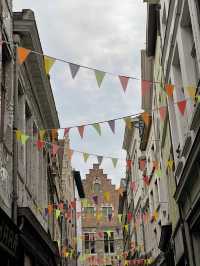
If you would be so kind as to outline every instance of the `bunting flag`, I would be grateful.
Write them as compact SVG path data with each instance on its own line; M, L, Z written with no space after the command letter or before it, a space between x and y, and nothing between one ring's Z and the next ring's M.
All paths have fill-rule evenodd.
M128 222L130 222L132 219L132 213L130 212L128 212L127 217Z
M89 157L89 154L87 153L83 153L84 162L88 162L87 161Z
M69 66L71 74L73 79L75 78L77 73L78 73L80 67L81 66L76 64L70 63L69 62Z
M154 211L153 216L154 221L157 222L157 221L159 217L159 213L156 211Z
M95 69L95 73L96 79L99 87L100 89L103 80L106 73L102 71L96 70Z
M40 140L43 141L45 136L46 131L44 130L40 130L39 133Z
M101 129L100 124L96 123L92 125L95 129L99 135L100 137L101 135Z
M186 89L188 94L191 98L195 99L196 93L196 88L193 86L187 86Z
M53 129L51 130L52 142L55 142L56 138L57 140L58 133L58 129Z
M150 117L148 112L143 112L142 114L142 118L146 126L148 126L150 121Z
M159 162L155 160L153 162L153 167L156 171L159 167Z
M145 159L141 159L140 161L139 159L139 167L141 171L144 171L146 167L146 160Z
M55 62L55 58L54 60L53 58L48 56L44 56L44 63L46 74L49 74L50 71Z
M29 136L25 134L21 134L21 141L24 146L29 138Z
M71 128L65 128L64 131L64 136L65 138L67 134L68 136L70 129Z
M103 160L103 156L97 156L97 160L99 165L101 165L101 164Z
M172 160L168 160L167 162L167 166L171 171L173 169L174 161Z
M55 144L52 144L52 154L54 157L57 153L59 149L59 146Z
M122 222L122 214L118 214L118 220L121 225Z
M143 176L143 180L145 185L149 186L149 177L147 176Z
M22 132L20 130L16 130L16 138L19 142L21 139Z
M127 160L127 167L130 171L131 170L132 162L132 160Z
M162 172L161 169L157 169L157 171L155 173L157 177L161 177L162 176Z
M163 106L159 108L160 117L162 121L164 121L166 117L167 109L167 107Z
M124 91L125 93L126 91L129 79L129 77L123 76L119 76L119 77L122 87Z
M178 107L180 112L181 112L181 113L183 116L186 108L186 100L182 100L182 101L177 102Z
M173 96L174 86L175 85L169 84L165 84L165 89L168 96L171 97Z
M70 162L72 159L73 154L73 150L69 149L67 149L67 157Z
M125 119L124 117L124 121L125 123L127 128L130 129L132 128L132 121L131 117L126 117Z
M110 127L111 131L112 129L113 134L115 134L115 120L111 120L109 121L108 122L108 123Z
M136 182L134 181L132 181L130 185L131 190L135 192L136 190Z
M151 87L151 83L153 83L147 80L142 80L141 84L142 92L142 96L145 96L147 94Z
M126 224L125 226L124 224L125 231L128 232L128 224Z
M17 50L18 61L21 66L23 63L27 58L31 51L31 50L21 47L18 47Z
M81 138L83 139L84 130L84 126L82 125L83 126L78 126L78 130Z
M58 209L56 209L56 218L58 221L59 216L60 218L61 211Z
M38 140L36 141L36 145L38 149L39 150L40 150L44 148L45 142L40 140Z
M108 202L110 199L110 193L108 192L104 192L103 196L104 194L104 200Z
M98 205L98 196L96 195L92 197L93 200L96 205Z
M113 158L111 159L113 164L114 168L116 168L118 161L118 159L117 158Z
M48 213L50 216L53 210L53 207L50 203L48 206Z

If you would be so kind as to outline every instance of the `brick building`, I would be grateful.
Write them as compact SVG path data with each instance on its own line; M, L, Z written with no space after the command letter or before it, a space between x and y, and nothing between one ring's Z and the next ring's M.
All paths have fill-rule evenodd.
M92 169L89 170L89 174L86 174L86 178L83 182L84 189L85 193L85 198L82 204L82 208L83 218L82 222L83 242L83 249L85 256L84 265L95 265L99 264L110 265L120 265L122 258L123 244L121 223L119 223L118 214L119 197L119 193L116 189L114 185L111 184L111 180L107 178L107 174L104 174L103 169L99 169L99 164L94 164Z

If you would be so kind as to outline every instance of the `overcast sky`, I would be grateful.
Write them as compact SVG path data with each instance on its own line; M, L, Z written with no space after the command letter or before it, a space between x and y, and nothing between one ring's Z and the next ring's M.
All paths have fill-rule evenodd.
M114 73L117 77L107 75L103 81L101 88L98 88L93 71L84 69L80 69L74 81L70 74L68 64L56 63L51 72L51 78L52 86L61 126L65 127L98 121L107 120L136 113L140 110L140 82L131 80L129 83L126 94L124 94L117 76L119 74L140 77L140 50L145 48L145 38L146 4L143 4L143 0L61 0L57 1L49 0L13 0L14 4L14 11L20 11L23 9L31 9L34 11L44 53L59 58L79 64ZM124 122L119 120L116 124L116 133L114 136L107 124L102 125L102 135L100 138L92 127L86 127L83 141L79 136L76 129L70 130L71 148L73 149L103 155L107 155L115 157L125 158L125 154L122 150L123 137L124 131ZM125 174L125 160L119 161L115 170L110 159L104 159L102 167L115 184L119 184L120 180ZM92 166L98 160L94 157L90 157L87 163L84 163L81 155L75 152L72 162L72 166L81 171L82 179Z

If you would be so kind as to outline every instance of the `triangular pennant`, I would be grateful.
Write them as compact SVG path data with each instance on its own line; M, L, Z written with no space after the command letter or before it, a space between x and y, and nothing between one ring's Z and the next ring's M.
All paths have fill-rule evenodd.
M24 146L29 138L29 136L25 134L21 134L21 141Z
M111 131L112 129L113 134L115 134L115 120L111 120L109 121L108 122L108 123L110 127Z
M198 95L195 97L197 102L200 102L200 95Z
M102 71L96 70L95 69L95 73L96 79L99 87L99 89L101 85L103 80L106 73Z
M157 171L159 164L159 162L155 160L154 162L153 160L153 166Z
M22 47L18 47L17 49L18 61L20 65L23 64L23 63L27 58L31 51L28 49Z
M125 117L124 120L126 124L126 127L129 129L133 128L132 127L132 121L131 117Z
M99 135L100 137L101 135L101 128L99 123L96 123L92 125L95 129Z
M45 142L40 140L38 140L36 141L36 145L38 149L39 150L40 150L44 148Z
M149 177L147 176L143 176L143 180L145 185L149 186Z
M52 142L56 142L54 141L57 139L58 135L58 130L56 129L51 129L51 132Z
M71 63L69 63L70 71L73 79L74 79L79 70L80 66L80 65L75 64Z
M55 144L52 144L52 154L54 157L57 153L58 152L59 146Z
M143 112L142 114L142 118L144 122L146 125L147 126L148 126L150 121L150 117L148 112Z
M97 156L98 163L100 166L103 160L103 156Z
M73 154L74 151L70 149L67 149L67 157L69 161L71 161Z
M164 121L166 116L167 111L167 107L165 106L163 106L159 108L160 117L162 121Z
M95 204L98 205L98 196L96 195L92 197Z
M128 224L126 224L125 226L124 224L125 231L128 232Z
M165 89L169 97L172 97L173 96L174 86L175 85L169 84L165 84Z
M162 172L161 169L158 169L155 173L157 177L161 177L162 176Z
M60 216L61 212L59 209L56 209L56 215L55 213L56 217L57 221Z
M177 102L178 107L180 112L182 113L180 114L184 115L185 110L186 106L186 100L182 100L182 101Z
M188 93L191 98L195 99L196 93L196 88L193 86L187 86L186 89Z
M116 168L118 160L117 158L112 158L112 162L115 169Z
M130 222L132 219L132 213L130 212L128 212L127 217L128 222Z
M40 130L39 133L40 140L43 141L45 136L46 131L44 130Z
M122 87L124 91L125 93L126 91L129 79L129 77L123 76L119 76L119 77Z
M55 62L55 59L51 58L53 57L44 56L44 63L46 74L50 74L49 73L52 67Z
M68 133L69 135L69 132L70 128L65 128L64 131L64 136L65 138Z
M87 161L90 155L87 153L83 153L83 156L84 162L88 162Z
M21 139L22 132L20 130L16 130L16 138L19 142Z
M53 209L53 205L51 204L49 204L48 207L48 214L50 215L52 213Z
M118 220L121 225L122 222L122 214L118 214Z
M147 94L151 86L151 81L146 80L142 80L141 86L142 90L142 96L145 96L146 94L146 92Z
M167 166L171 171L173 169L174 161L172 160L168 160L167 162Z
M136 182L134 181L132 181L130 185L130 188L133 189L131 190L135 192L136 190Z
M82 138L83 138L84 130L84 126L78 126L78 130L81 137Z
M110 193L108 192L104 192L104 199L105 201L109 201L110 199Z
M127 167L130 171L131 170L132 162L132 160L128 160L126 161L127 163Z

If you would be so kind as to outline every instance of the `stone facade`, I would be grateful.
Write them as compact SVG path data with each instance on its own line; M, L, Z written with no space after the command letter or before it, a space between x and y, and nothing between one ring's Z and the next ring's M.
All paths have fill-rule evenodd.
M89 174L86 174L86 178L83 183L85 194L87 201L83 201L82 208L82 214L83 218L82 222L83 240L83 249L87 259L83 265L89 265L92 264L90 260L92 256L94 260L94 264L119 265L122 260L123 245L122 230L121 223L119 223L118 215L119 197L119 193L111 183L111 181L103 171L98 164L94 164L92 169L89 170ZM107 241L107 237L110 239Z

